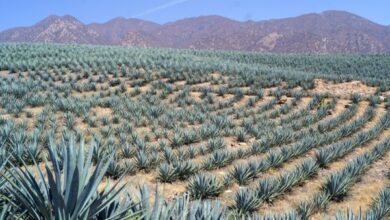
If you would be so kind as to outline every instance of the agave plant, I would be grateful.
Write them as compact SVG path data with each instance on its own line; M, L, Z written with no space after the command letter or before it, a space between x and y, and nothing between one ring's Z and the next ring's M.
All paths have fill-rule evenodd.
M70 112L66 112L68 113L64 114L64 120L67 128L71 130L74 128L76 121L75 123L75 119L74 115Z
M139 169L142 169L148 172L157 166L157 165L159 161L159 157L158 153L154 153L148 154L143 151L138 151L136 155L135 160L136 164Z
M20 131L12 135L11 136L9 140L10 144L10 149L11 147L13 157L16 162L16 163L20 164L27 157L27 153L25 145L27 137L24 132Z
M199 171L199 166L190 161L175 161L172 165L174 166L177 171L177 172L179 179L183 180L188 178L194 174Z
M49 148L50 162L45 161L45 170L47 177L43 174L38 163L34 159L34 171L25 166L21 167L15 166L10 162L3 177L7 183L1 193L3 198L9 201L9 204L13 206L14 216L17 217L39 219L87 219L96 218L104 210L115 202L119 194L124 190L124 185L118 188L118 183L99 192L98 188L103 178L112 157L108 158L103 158L97 163L95 168L92 167L92 162L93 146L89 151L87 157L84 156L84 144L81 140L77 153L73 150L77 148L73 137L64 148L65 149L64 156L61 160L63 164L63 173L61 170L57 156L53 150L55 144L51 140ZM126 210L112 211L110 218L115 219L121 219L127 216L134 217L134 213L130 213Z
M234 157L234 156L231 152L224 150L220 150L212 153L205 162L204 167L206 169L210 170L216 168L220 168L225 166L229 164L233 161Z
M26 150L30 157L26 157L25 161L29 163L27 164L33 164L33 161L29 158L33 158L37 161L41 160L40 159L41 149L38 144L38 140L37 133L35 133L32 139L32 141L31 139L26 147Z
M267 144L259 141L255 142L255 143L251 145L251 153L255 154L259 154L264 152L268 150L269 148Z
M191 197L195 199L205 199L217 196L221 193L223 188L223 184L218 180L216 176L212 175L202 174L198 174L196 175L190 179L188 186L187 184L187 189Z
M244 128L239 128L241 129L238 129L236 136L237 137L237 141L240 142L245 142L247 134Z
M390 216L390 186L389 186L384 189L380 191L379 195L376 197L367 214L366 218L371 220L376 219L385 219L385 218Z
M178 179L179 176L178 175L177 169L171 165L165 163L161 165L160 166L158 170L158 178L163 182L171 183Z
M125 172L126 171L123 166L119 162L116 155L109 161L109 166L107 168L106 175L115 179L117 179L121 177Z
M166 146L167 147L165 147L162 149L165 161L168 163L172 163L177 160L177 156L176 155L172 150L171 148Z
M173 148L178 147L183 143L183 134L180 132L176 132L173 136L171 140L169 141L171 141L171 145Z
M138 151L146 151L147 147L147 146L144 140L138 137L137 136L134 140L134 142L136 146Z
M220 201L209 201L205 200L207 201L196 201L192 203L189 211L188 218L190 220L204 219L215 220L220 220L229 219L231 215L230 214L225 206L222 205Z
M127 142L123 142L120 146L120 149L124 158L130 158L134 156L135 155L135 151L134 147Z
M361 95L354 93L353 95L352 93L351 99L352 103L356 104L360 102L361 100Z
M200 151L199 148L202 148L200 147L198 148L193 146L189 146L187 150L182 154L179 153L179 155L182 155L182 158L188 158L192 159L195 158Z
M186 193L182 195L177 197L171 201L164 201L165 199L159 189L158 184L155 193L155 199L153 204L151 207L150 198L150 194L148 188L144 186L140 187L139 193L140 195L138 199L141 202L137 203L132 203L136 205L132 209L133 212L142 212L142 220L153 220L157 219L162 220L170 220L174 219L183 220L197 220L201 219L216 220L220 220L229 219L231 215L226 206L224 206L218 201L201 201L197 200L192 202L190 200L190 196ZM135 197L134 201L138 200Z
M268 154L266 158L269 163L270 166L274 166L277 167L281 165L286 159L283 154L283 151L279 150L273 150Z
M127 161L127 160L123 162L123 167L124 173L128 175L132 175L136 173L137 169L137 167L134 161Z
M299 204L296 210L297 211L297 215L301 218L299 219L305 220L309 219L312 214L324 207L329 200L329 196L326 194L322 192L315 194L312 200L303 202Z
M108 151L106 145L103 144L103 140L99 137L98 136L94 136L91 141L90 145L94 147L92 147L93 151L93 160L96 164L101 158L103 158L107 157L108 153ZM56 151L59 153L61 153L63 152L62 148ZM59 148L63 146L62 145L58 145L55 147ZM61 158L63 157L58 157Z
M256 175L255 171L253 166L249 166L235 165L231 171L230 173L233 178L241 185L245 185L249 183L249 181L253 179Z
M224 139L218 138L216 139L212 139L208 141L207 145L207 149L211 152L221 149L225 148L225 144L223 140Z
M235 202L233 208L237 211L239 215L244 215L250 213L251 213L257 210L263 202L263 201L258 198L256 192L247 188L242 188L237 192L236 193L234 199Z

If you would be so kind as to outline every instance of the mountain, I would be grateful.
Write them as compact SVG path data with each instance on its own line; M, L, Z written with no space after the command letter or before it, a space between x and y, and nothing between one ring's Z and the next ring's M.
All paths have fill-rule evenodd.
M155 31L161 27L161 25L152 22L135 19L127 19L119 17L102 24L95 23L87 26L97 32L99 35L98 40L103 44L121 44L124 39L131 33L138 33L142 35L146 35Z
M258 28L272 32L280 33L282 36L274 47L274 51L281 52L285 51L306 52L314 51L317 52L361 52L365 53L380 52L385 52L390 50L390 45L388 41L390 34L390 30L388 27L376 24L366 19L347 12L335 11L328 11L318 14L308 14L292 18L266 21L257 23Z
M293 52L336 53L381 53L390 52L390 26L379 25L364 18L344 11L326 11L318 14L314 13L290 18L268 20L264 21L253 21L241 22L218 16L206 16L184 19L163 25L137 19L116 18L104 23L84 24L70 16L51 16L30 27L15 28L0 32L0 42L39 42L78 43L112 45L120 45L150 47L191 48L256 51L265 52Z
M61 17L57 16L49 16L43 20L33 26L29 27L16 28L4 31L0 33L0 42L35 42L68 43L74 43L95 44L99 43L97 39L99 35L96 31L90 28L71 16L65 16Z

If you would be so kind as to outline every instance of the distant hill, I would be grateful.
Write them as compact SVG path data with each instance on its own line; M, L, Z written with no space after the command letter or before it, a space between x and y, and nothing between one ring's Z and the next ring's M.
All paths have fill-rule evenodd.
M205 16L185 19L162 25L152 22L135 19L116 18L101 24L95 23L87 25L70 16L50 16L30 27L19 27L0 32L0 42L40 42L73 43L114 45L125 45L149 47L192 48L276 52L287 52L350 53L379 53L390 52L390 27L377 24L359 16L344 11L327 11L319 14L309 14L290 18L261 21L253 21L241 22L218 16Z

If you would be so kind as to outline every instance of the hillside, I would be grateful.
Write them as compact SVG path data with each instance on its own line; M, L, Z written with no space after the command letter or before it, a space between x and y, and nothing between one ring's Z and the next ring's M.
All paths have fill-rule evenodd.
M124 45L148 47L187 48L235 50L270 52L287 52L291 53L299 52L342 53L352 52L357 53L382 53L390 51L390 27L377 24L357 15L341 11L328 11L318 14L308 14L296 17L263 21L253 21L241 22L218 16L207 16L184 19L171 23L161 24L135 19L116 18L104 23L85 24L70 16L51 16L30 27L15 28L0 32L0 42L44 42L67 43L99 44L110 45Z
M390 74L390 55L332 54L285 54L198 50L186 50L84 45L24 44L0 44L0 182L0 212L3 219L77 219L81 219L188 220L211 219L221 220L242 219L341 219L348 215L352 219L389 219L390 215Z

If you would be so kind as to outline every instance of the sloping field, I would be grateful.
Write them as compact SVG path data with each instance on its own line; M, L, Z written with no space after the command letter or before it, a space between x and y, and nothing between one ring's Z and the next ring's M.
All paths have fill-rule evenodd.
M72 186L55 196L51 193L39 198L46 202L40 204L31 195L39 192L46 195L45 190L30 182L22 184L23 178L37 179L41 175L41 181L50 183L50 170L61 176L66 176L73 167L67 161L80 149L90 152L91 169L100 168L104 171L95 188L101 192L117 183L118 197L90 213L91 219L121 219L130 212L133 218L154 219L332 219L342 219L347 216L346 210L369 219L385 219L390 213L390 132L389 91L390 57L386 55L285 55L187 50L152 49L38 44L2 44L0 49L0 162L3 166L0 181L0 205L4 215L32 218L45 217L42 210L55 210L59 196L74 191L65 201L76 200L82 196L73 190L85 183L73 176ZM30 177L11 174L34 168ZM98 202L99 195L94 191L88 201ZM78 210L69 204L63 210ZM81 156L74 165L83 161Z

